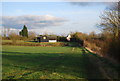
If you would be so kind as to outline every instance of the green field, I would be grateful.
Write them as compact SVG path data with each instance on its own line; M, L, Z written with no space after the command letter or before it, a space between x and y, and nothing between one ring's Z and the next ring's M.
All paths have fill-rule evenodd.
M91 59L93 55L89 53L85 53L82 49L84 48L72 47L40 47L16 46L3 46L2 49L2 60L3 64L2 66L3 70L2 74L3 79L87 79L102 79L106 78L103 74L99 69L99 66L96 65L96 63L92 62Z

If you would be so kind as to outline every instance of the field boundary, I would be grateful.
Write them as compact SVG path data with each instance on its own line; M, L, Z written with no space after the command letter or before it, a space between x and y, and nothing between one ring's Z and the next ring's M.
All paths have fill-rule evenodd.
M116 81L116 80L120 79L118 75L118 72L117 71L118 69L115 68L120 66L119 65L113 64L113 62L111 62L112 61L104 57L101 56L100 55L97 55L94 51L90 50L89 48L85 48L85 51L87 51L87 54L89 52L90 54L96 54L91 56L90 56L92 59L90 59L91 62L97 62L95 63L96 65L104 76L108 79L113 81ZM111 63L113 65L113 67L110 66ZM113 74L110 73L113 72ZM108 60L110 61L109 63ZM112 78L114 76L114 78ZM114 74L114 75L113 75Z

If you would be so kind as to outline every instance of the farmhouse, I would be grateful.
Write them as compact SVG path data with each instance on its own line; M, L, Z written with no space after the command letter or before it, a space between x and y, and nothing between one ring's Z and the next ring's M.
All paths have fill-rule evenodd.
M69 35L66 37L67 41L70 41L71 37L71 35Z
M37 42L57 42L57 37L53 36L51 36L41 35L37 37Z

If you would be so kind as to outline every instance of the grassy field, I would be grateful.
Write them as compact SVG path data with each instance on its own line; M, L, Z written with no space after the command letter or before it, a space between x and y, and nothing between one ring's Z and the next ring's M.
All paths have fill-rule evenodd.
M84 80L91 79L102 79L106 78L103 74L99 69L94 62L91 62L91 54L87 53L85 53L82 49L84 48L72 47L40 47L16 46L5 46L7 45L3 46L2 51L3 73L3 79L86 79Z

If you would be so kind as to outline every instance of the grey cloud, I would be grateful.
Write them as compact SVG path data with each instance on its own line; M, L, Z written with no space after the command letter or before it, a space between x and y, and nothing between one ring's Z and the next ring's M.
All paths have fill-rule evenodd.
M105 5L109 6L116 5L117 2L69 2L73 5L83 6L87 6L98 5L98 6L101 5Z
M70 1L71 2L119 2L119 0L63 0L68 2Z
M61 25L68 20L66 20L66 19L53 16L49 15L35 16L37 15L25 15L23 16L3 16L2 19L2 24L3 26L9 28L7 27L12 28L20 29L24 26L22 25L26 25L29 29L37 28L40 28L52 26L56 26Z
M112 5L116 5L117 1L118 0L96 0L98 1L94 0L63 0L66 1L72 4L72 5L85 6L99 5L106 5L111 6Z
M90 2L69 2L73 5L83 6L87 6L90 5Z

